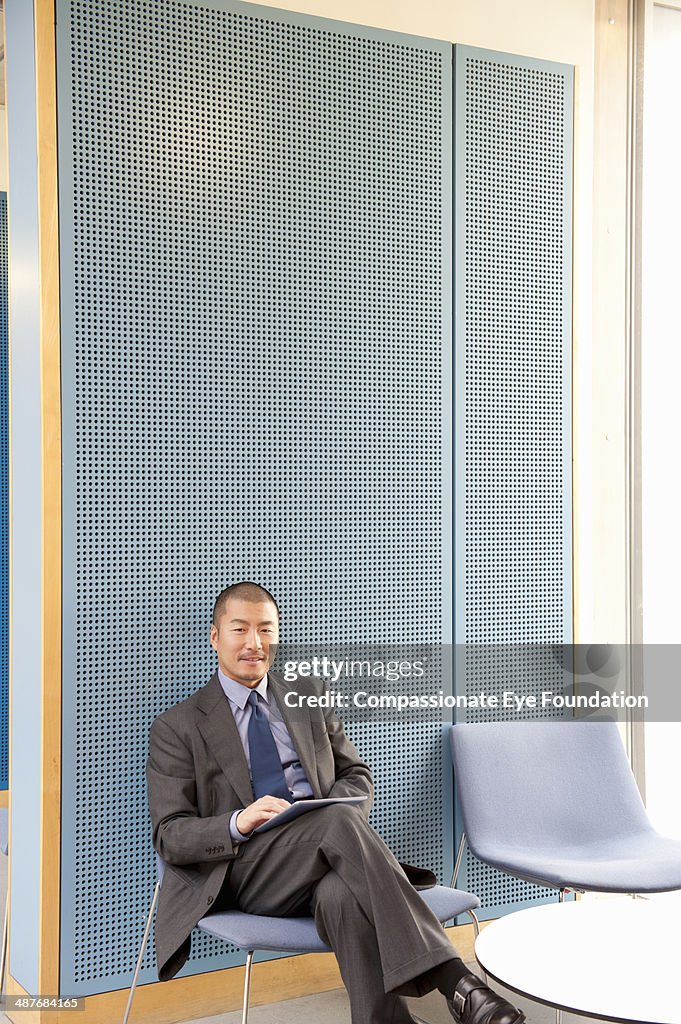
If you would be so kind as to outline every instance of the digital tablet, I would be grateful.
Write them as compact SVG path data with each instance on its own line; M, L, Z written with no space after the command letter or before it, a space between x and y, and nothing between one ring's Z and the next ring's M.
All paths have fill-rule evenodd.
M301 815L327 805L340 804L360 804L366 800L368 796L356 796L352 797L328 798L302 800L297 801L252 831L260 833L287 822Z

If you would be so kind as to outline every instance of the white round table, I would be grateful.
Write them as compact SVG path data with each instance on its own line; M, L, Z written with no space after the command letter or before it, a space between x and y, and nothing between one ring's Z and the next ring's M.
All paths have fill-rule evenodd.
M663 901L625 898L593 899L534 907L508 915L487 925L474 944L476 957L489 976L521 994L554 1007L577 1013L611 1020L641 1024L681 1024L681 923L675 913L677 906L665 906Z

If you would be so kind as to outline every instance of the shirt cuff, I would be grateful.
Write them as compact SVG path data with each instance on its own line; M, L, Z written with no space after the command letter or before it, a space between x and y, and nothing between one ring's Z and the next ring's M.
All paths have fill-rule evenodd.
M236 824L236 819L241 812L242 808L238 810L234 811L230 819L229 826L230 836L233 842L240 843L247 841L253 833L252 831L247 834L242 834L239 830Z

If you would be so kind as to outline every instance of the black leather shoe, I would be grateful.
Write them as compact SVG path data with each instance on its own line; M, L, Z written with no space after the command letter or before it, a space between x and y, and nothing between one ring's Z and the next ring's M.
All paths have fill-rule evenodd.
M456 1024L523 1024L526 1020L525 1015L488 987L474 973L469 973L457 983L453 997L447 999L448 1008Z

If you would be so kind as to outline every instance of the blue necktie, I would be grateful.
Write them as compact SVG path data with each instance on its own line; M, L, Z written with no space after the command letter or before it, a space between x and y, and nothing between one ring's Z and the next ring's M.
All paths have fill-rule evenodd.
M248 697L248 703L251 707L251 713L248 725L248 737L253 791L257 799L266 795L278 797L291 802L291 795L287 785L281 762L267 717L258 702L256 692L252 689Z

